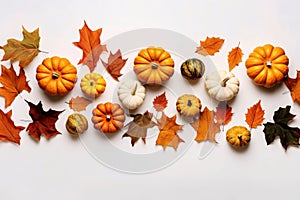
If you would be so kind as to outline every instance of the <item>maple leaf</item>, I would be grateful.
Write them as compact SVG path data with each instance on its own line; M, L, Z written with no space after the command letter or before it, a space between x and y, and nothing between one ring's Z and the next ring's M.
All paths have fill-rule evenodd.
M163 111L162 113L162 117L159 119L157 119L158 127L160 131L158 137L156 141L156 145L161 145L165 151L165 147L169 146L173 147L176 151L177 150L179 143L184 142L177 134L177 131L182 130L183 125L178 125L176 122L176 115L170 118L168 116L167 117Z
M239 63L242 62L242 58L243 54L241 49L239 48L239 44L238 47L234 48L230 51L228 55L228 59L229 71L230 71L237 66L238 66Z
M80 41L78 42L73 42L74 45L82 49L83 53L82 59L78 62L78 64L82 64L88 66L91 72L94 71L100 56L104 51L107 52L107 50L106 45L102 45L101 43L100 36L102 32L102 28L92 31L88 26L84 20L84 25L82 29L79 30L80 36Z
M5 55L3 56L2 61L10 60L12 63L16 61L19 61L19 65L20 67L24 67L30 64L32 61L38 54L40 52L39 47L40 36L39 35L39 30L38 28L32 32L29 32L23 27L22 26L23 32L22 31L23 36L23 40L21 41L14 39L9 39L7 40L7 44L1 47L0 48L4 50L5 51Z
M258 126L262 125L262 123L264 119L264 111L261 106L261 102L259 99L258 103L254 104L252 107L248 108L248 112L245 114L246 118L246 122L249 126L251 128L256 128Z
M36 105L32 103L25 100L28 104L30 107L29 114L33 121L27 127L26 131L29 131L29 135L34 139L37 141L39 141L42 134L48 139L55 136L56 135L61 133L56 130L55 124L58 119L59 114L60 114L64 111L58 111L50 109L48 111L44 111L43 108L41 101Z
M19 76L18 77L12 65L8 70L5 66L1 65L1 69L2 73L0 77L0 84L1 82L2 86L0 89L0 96L4 97L5 99L5 108L11 105L11 104L18 95L24 90L30 92L31 90L26 79L25 73L23 69L24 68L20 68Z
M300 103L300 80L299 82L300 78L300 71L297 71L297 77L293 79L293 78L288 77L285 79L285 83L288 88L290 91L290 93L292 97L293 101L298 101L296 102Z
M12 111L5 113L1 110L0 111L0 140L4 141L8 141L13 142L17 144L20 144L20 140L21 138L19 134L20 134L20 130L21 131L26 127L19 126L15 126L15 125L12 119L11 120Z
M214 112L205 107L203 111L199 113L201 114L200 115L198 119L191 123L191 125L197 133L197 135L195 139L198 143L199 142L207 140L212 141L217 143L215 139L215 135L220 132L220 124L214 122Z
M128 125L128 129L127 132L121 137L130 137L132 146L141 138L144 143L146 143L147 132L148 128L152 128L152 127L156 126L156 123L152 121L153 115L153 114L147 111L143 114L135 114L130 116L134 118L134 119L125 126L126 128Z
M216 109L215 115L217 123L221 125L225 125L229 123L233 115L232 111L232 107L231 107L225 102L219 102L219 103Z
M153 101L153 105L156 111L162 111L167 107L168 101L166 97L165 92L164 93L156 97L155 98Z
M86 108L91 102L92 104L92 101L86 98L77 96L78 97L72 98L71 99L68 103L70 108L74 110L75 111L79 112L87 109Z
M277 137L279 137L282 145L285 150L287 150L288 145L294 145L299 146L300 129L296 127L292 127L288 126L288 124L296 115L291 114L290 111L291 106L286 106L286 108L284 108L280 107L277 111L274 112L273 119L275 123L268 122L264 124L264 128L263 132L265 133L265 139L267 143L267 145L271 144L275 139Z
M200 41L200 46L196 48L196 50L195 52L201 55L205 56L209 55L213 55L217 52L219 52L219 51L222 46L225 40L218 37L217 38L215 37L209 38L211 37L206 37L206 40L204 41Z

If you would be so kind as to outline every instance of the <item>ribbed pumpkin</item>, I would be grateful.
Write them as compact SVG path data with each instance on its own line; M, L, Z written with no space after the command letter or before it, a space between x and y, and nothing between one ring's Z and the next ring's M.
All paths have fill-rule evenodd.
M182 63L181 68L181 73L183 77L189 80L194 80L198 79L202 77L205 71L205 67L204 63L201 60L194 58L190 59L189 59Z
M72 90L77 79L77 71L75 67L70 63L68 59L55 56L53 57L44 59L42 63L37 67L36 74L36 78L41 89L45 90L49 95L54 96L63 96L67 94L68 92Z
M123 127L125 119L124 111L120 106L119 104L108 102L104 103L102 103L98 104L96 108L92 111L93 116L92 117L92 121L94 124L94 128L100 130L104 133L114 133L121 129Z
M102 75L94 72L93 72L85 75L81 80L80 86L83 93L86 95L90 97L96 98L102 94L105 90L106 86L106 82Z
M248 145L251 139L251 134L249 130L246 127L242 126L234 126L228 130L226 134L226 139L229 144L235 147L244 147Z
M198 115L200 113L201 107L202 106L201 103L200 99L195 96L196 95L188 94L184 94L177 99L176 106L177 111L182 115L189 117L194 117Z
M88 123L86 117L84 115L77 113L76 113L69 115L69 116L66 123L66 128L69 133L74 136L78 136L78 134L85 132L88 128Z
M274 86L279 83L283 82L283 80L288 73L288 68L289 60L287 56L285 55L285 51L280 47L275 47L269 44L262 46L256 47L250 55L245 64L247 69L247 73L250 78L258 85L265 86L263 87L269 88Z
M173 75L174 71L174 62L169 53L162 48L158 47L150 47L146 49L142 49L138 54L134 61L134 71L136 74L138 79L143 83L150 85L160 85L165 81L169 80L172 75Z

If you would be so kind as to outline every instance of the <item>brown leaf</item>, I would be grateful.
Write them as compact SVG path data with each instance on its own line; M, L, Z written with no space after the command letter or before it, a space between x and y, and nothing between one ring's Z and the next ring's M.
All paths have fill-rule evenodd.
M70 108L74 110L75 111L79 112L87 109L86 108L91 102L92 104L92 101L86 98L77 96L78 97L72 98L71 99L68 103Z
M220 102L217 107L216 109L216 113L215 114L217 123L221 125L225 125L228 124L231 119L233 114L232 111L232 107L231 107L225 102Z
M0 77L0 84L1 82L2 86L0 89L0 96L4 97L5 99L5 108L11 105L11 104L18 95L24 90L30 92L31 90L26 79L25 73L23 69L24 68L20 68L19 76L18 77L12 65L8 70L5 66L1 65L2 71L2 73Z
M163 112L162 115L163 116L159 119L157 119L158 126L160 130L158 137L156 141L156 145L161 145L165 151L165 149L168 146L172 147L176 150L177 149L180 142L185 142L177 135L177 131L182 130L183 125L178 125L176 122L176 115L170 118Z
M258 103L254 104L252 107L248 108L248 112L245 114L246 118L246 122L249 126L251 128L256 128L258 126L262 125L262 123L264 119L264 109L263 111L260 103L262 102L259 99Z
M88 26L84 20L84 25L82 29L79 30L80 34L80 41L78 42L73 42L74 45L82 49L83 53L82 59L78 62L78 64L82 64L88 66L91 72L94 71L100 56L104 51L107 52L107 50L106 45L102 45L101 43L100 36L102 32L102 28L92 31Z
M10 62L12 63L16 61L19 61L19 65L20 67L24 67L30 64L32 61L38 54L40 52L39 47L40 36L39 35L39 30L38 28L32 32L29 32L23 27L22 26L23 32L22 31L23 36L23 40L21 41L14 39L9 39L7 40L7 44L0 48L4 50L5 51L5 55L3 56L2 61L8 60L12 61Z
M156 111L162 111L167 107L168 101L166 97L165 92L164 93L156 97L155 98L153 102L153 105Z
M213 38L206 37L206 40L204 41L200 41L200 46L196 48L196 50L195 52L201 55L205 56L209 55L213 55L217 52L219 52L219 51L222 46L225 40L218 37L211 37Z
M200 115L198 119L191 123L191 125L197 133L197 135L195 139L198 142L204 141L206 140L213 141L217 143L215 139L215 135L220 132L220 124L214 122L214 112L205 107L203 111L199 113L201 114Z
M11 118L12 112L13 111L9 111L9 112L5 114L1 109L0 112L0 140L4 141L8 141L16 143L16 144L20 144L20 131L21 131L25 128L21 126L15 126L15 125Z
M128 130L127 131L122 137L130 137L132 146L141 138L144 143L146 143L147 132L148 128L152 128L152 127L156 126L156 123L152 121L153 115L153 114L147 111L143 114L139 114L131 115L134 119L125 126L128 126Z
M228 59L229 71L230 71L237 66L238 66L239 63L242 62L242 58L243 54L242 51L239 47L239 46L235 48L234 48L230 51L228 55Z
M290 91L291 96L294 102L295 101L299 103L300 103L300 80L299 82L300 78L300 71L297 71L297 77L293 79L293 78L288 77L285 79L285 83L288 88Z
M30 102L26 101L30 107L29 114L33 121L27 127L26 131L29 131L29 135L34 139L37 141L39 141L42 134L48 139L55 136L56 135L61 133L56 130L55 124L58 119L59 114L63 112L64 111L57 111L50 109L48 111L44 111L42 105L41 101L36 105Z
M115 81L120 81L117 79L123 75L120 73L121 70L124 66L125 65L128 58L123 60L120 49L114 54L113 55L111 51L110 54L108 58L108 63L105 63L101 58L101 61L104 66L109 73Z

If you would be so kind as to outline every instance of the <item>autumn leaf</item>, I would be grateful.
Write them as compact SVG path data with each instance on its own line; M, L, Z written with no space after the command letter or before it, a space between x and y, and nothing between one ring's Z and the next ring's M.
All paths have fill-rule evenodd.
M60 114L64 111L58 111L50 109L48 111L44 111L43 108L42 103L40 102L36 105L30 102L26 101L30 107L29 114L33 121L27 127L26 131L29 131L29 135L38 142L40 140L40 136L43 135L48 139L52 138L53 137L58 134L62 134L56 130L55 124L58 119L59 114Z
M15 98L24 90L28 92L32 91L31 90L26 79L25 73L23 69L24 68L20 68L19 76L18 77L12 65L8 70L5 66L1 65L1 69L2 73L0 77L0 84L1 82L2 86L0 89L0 96L4 97L5 99L5 108L11 105Z
M0 140L5 141L9 141L18 144L20 144L20 140L21 138L19 134L24 128L25 127L19 126L15 126L15 125L12 119L11 120L12 111L5 113L1 110L0 111Z
M238 66L239 63L242 62L242 58L243 54L242 51L239 47L239 46L235 48L234 48L230 51L228 55L228 59L229 71L230 71L237 66Z
M195 52L201 55L205 56L209 55L213 55L217 52L219 52L219 51L222 46L225 40L218 37L211 37L213 38L206 37L206 40L204 41L200 41L200 46L196 48L196 50Z
M123 59L120 50L118 50L114 55L111 51L108 59L108 63L105 63L101 58L101 61L104 66L109 73L113 78L114 80L119 81L118 78L122 76L122 74L120 72L122 68L123 68L126 63L127 59Z
M78 97L72 98L71 99L68 103L70 108L74 110L75 111L79 112L87 109L86 108L91 102L92 104L92 101L86 98L77 96Z
M181 131L183 126L176 123L176 115L170 118L168 116L167 117L163 111L162 113L162 117L159 119L157 119L158 127L160 131L158 137L156 141L156 145L161 145L165 151L165 149L168 146L173 147L176 151L178 147L178 146L181 142L185 142L177 135L177 133L180 129Z
M7 44L1 47L0 48L4 50L5 51L5 55L3 56L2 61L10 60L12 64L14 61L19 61L19 65L20 67L24 67L30 64L32 61L38 54L40 52L39 47L40 38L39 34L39 30L38 28L32 32L29 32L23 27L22 26L23 32L22 31L23 36L23 40L21 41L14 39L9 39L7 40Z
M135 118L124 127L127 127L128 125L128 128L127 132L121 137L130 137L132 146L141 138L144 143L146 143L146 140L148 128L152 128L152 127L156 126L156 123L152 121L153 115L153 114L147 111L143 114L137 114L131 115L131 117Z
M293 79L293 78L288 77L285 79L285 83L288 88L290 91L290 93L292 97L293 101L298 101L296 102L300 103L300 71L297 71L297 77Z
M289 145L292 145L299 146L300 129L296 127L292 127L288 126L288 123L294 119L295 115L291 114L290 111L291 106L286 106L286 108L281 108L281 107L276 111L274 113L273 119L275 123L269 122L265 123L263 132L265 133L265 139L267 143L267 145L271 144L275 139L276 137L280 137L281 144L286 151Z
M166 97L165 92L164 93L156 97L155 98L153 101L153 105L156 111L162 111L167 107L168 101Z
M217 143L215 139L215 135L220 132L220 124L216 123L214 120L214 112L205 107L203 111L199 113L201 114L200 115L198 119L191 123L191 125L197 133L197 135L195 139L198 143L199 142L207 140L212 141Z
M225 125L229 123L233 115L232 111L232 107L231 107L225 102L219 102L219 103L216 109L215 115L217 123L221 125Z
M245 114L246 118L246 122L249 126L251 128L256 128L258 126L262 125L262 123L264 119L264 111L261 106L261 101L259 100L256 104L249 108L248 107L248 112Z
M92 31L88 26L84 20L84 25L82 29L79 30L80 36L80 41L78 42L73 42L74 45L82 49L83 53L82 59L78 62L78 64L82 64L88 66L91 72L94 71L95 68L102 52L107 52L107 50L106 45L102 45L101 43L100 36L102 32L102 28Z

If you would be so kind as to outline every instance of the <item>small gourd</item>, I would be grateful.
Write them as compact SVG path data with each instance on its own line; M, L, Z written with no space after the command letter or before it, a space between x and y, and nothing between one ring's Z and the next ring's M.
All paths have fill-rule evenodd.
M78 134L80 134L84 132L88 129L88 123L86 117L84 115L77 113L76 113L69 115L69 116L66 123L66 128L69 133L73 136L78 136Z
M201 103L200 99L194 95L190 94L185 94L181 96L177 99L176 106L176 108L179 113L184 116L190 117L194 117L198 115L200 113L201 107L202 106Z
M205 71L205 67L204 63L201 60L194 58L190 59L189 59L182 63L181 68L181 72L182 76L188 80L195 80L200 79L203 75Z
M244 147L248 145L251 139L251 134L249 130L246 127L242 126L233 126L233 127L229 129L226 133L226 139L228 143L234 147Z
M82 91L85 95L89 97L96 98L102 94L105 90L106 86L106 82L102 75L94 72L93 72L85 75L81 80L80 86Z

